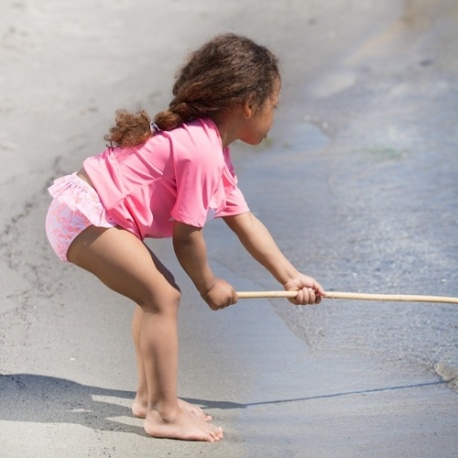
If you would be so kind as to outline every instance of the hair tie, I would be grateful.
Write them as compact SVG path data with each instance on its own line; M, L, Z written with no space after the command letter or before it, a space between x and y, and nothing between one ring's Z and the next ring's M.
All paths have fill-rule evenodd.
M156 133L160 131L161 130L158 125L154 122L151 122L150 124L150 128L152 133Z

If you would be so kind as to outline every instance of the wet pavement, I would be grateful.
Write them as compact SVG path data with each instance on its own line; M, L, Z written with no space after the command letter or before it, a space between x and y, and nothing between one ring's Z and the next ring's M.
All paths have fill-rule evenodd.
M444 55L456 39L457 29L446 27L458 20L458 7L451 2L443 2L449 8L439 14L428 2L408 2L400 18L350 52L347 48L324 73L306 84L299 104L286 116L282 116L265 154L252 160L245 172L251 199L261 218L269 217L269 225L298 266L316 276L326 288L341 291L443 295L457 296L458 278L458 115L457 54ZM437 363L440 371L446 366L457 375L458 320L456 306L427 304L334 303L310 310L296 309L280 305L276 308L296 334L318 350L329 351L337 347L345 353L351 351L367 354L402 369L432 371ZM263 193L258 197L256 189L264 190L275 182L275 195L263 204ZM297 122L291 123L292 113Z

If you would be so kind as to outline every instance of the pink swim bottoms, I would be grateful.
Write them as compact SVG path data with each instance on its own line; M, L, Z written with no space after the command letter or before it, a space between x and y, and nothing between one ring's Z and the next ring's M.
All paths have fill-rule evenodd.
M111 222L104 208L96 191L85 181L74 173L55 180L54 183L48 190L53 198L46 217L46 231L48 239L53 249L59 258L63 261L68 262L67 255L68 248L75 238L85 229L91 225L108 228L116 226Z

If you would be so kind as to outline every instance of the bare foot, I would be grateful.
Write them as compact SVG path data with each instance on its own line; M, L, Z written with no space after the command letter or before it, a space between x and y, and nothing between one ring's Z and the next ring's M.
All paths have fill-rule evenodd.
M168 419L162 418L158 412L153 410L147 413L144 425L145 432L149 435L159 438L165 438L195 441L203 441L214 442L223 439L223 429L215 426L180 409L177 414L173 419Z
M195 405L181 399L178 399L178 405L180 409L184 411L195 417L205 421L211 421L213 418L202 410L201 408ZM141 418L146 418L147 410L147 404L135 399L132 408L132 412L134 416Z

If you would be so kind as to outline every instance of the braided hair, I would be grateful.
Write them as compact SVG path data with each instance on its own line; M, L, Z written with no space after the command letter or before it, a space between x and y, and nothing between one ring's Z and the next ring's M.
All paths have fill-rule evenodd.
M242 104L249 99L254 109L261 109L273 92L276 82L280 77L277 58L266 48L243 36L230 33L217 36L192 53L177 75L173 88L173 97L167 109L156 114L154 122L160 130L171 131L181 124L200 118L210 117L228 108ZM150 127L151 119L143 109L135 114L120 109L116 114L115 124L104 138L112 144L123 147L135 146L144 142L153 134Z

